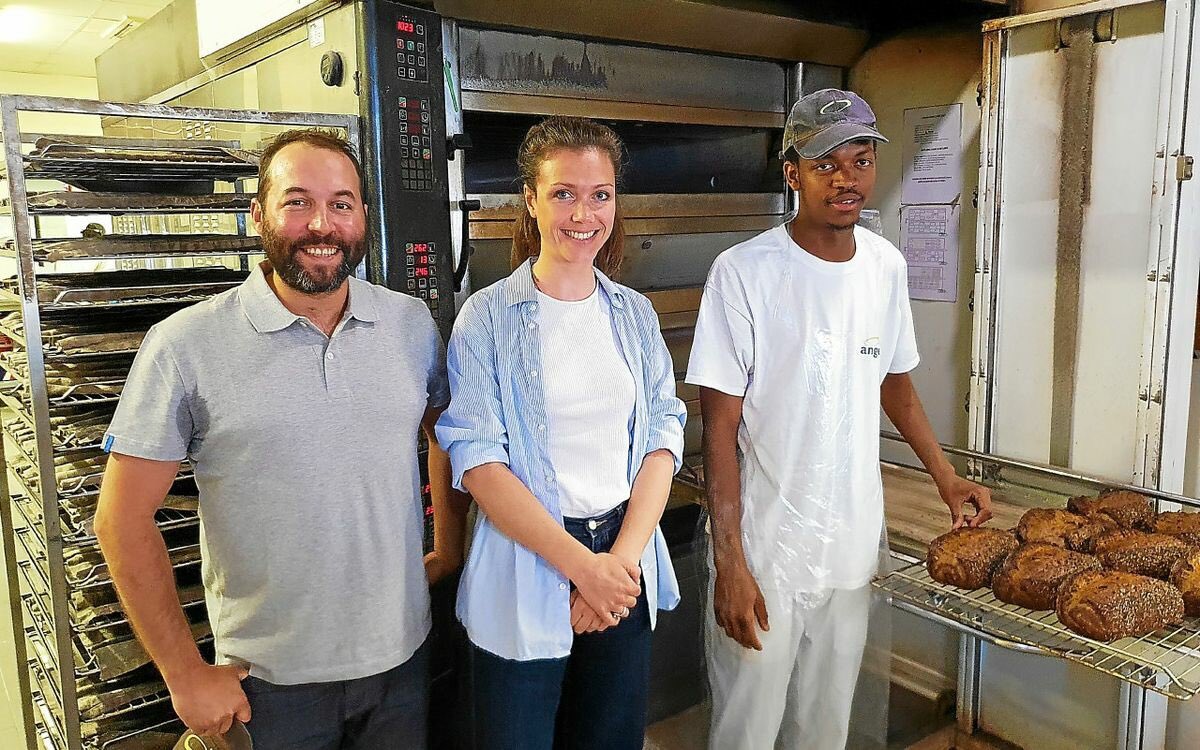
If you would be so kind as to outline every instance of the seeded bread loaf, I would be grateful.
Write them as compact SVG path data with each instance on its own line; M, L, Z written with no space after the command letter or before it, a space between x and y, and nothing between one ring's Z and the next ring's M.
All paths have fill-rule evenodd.
M1005 557L1020 545L1013 531L987 528L962 528L939 536L930 545L927 558L927 567L931 576L935 581L967 589L976 589L988 586L994 573Z
M1190 534L1200 534L1200 512L1171 511L1159 513L1154 517L1151 527L1154 532L1171 535Z
M993 578L992 587L996 597L1002 601L1035 610L1054 610L1058 586L1070 575L1085 570L1100 570L1101 563L1093 556L1069 550L1049 543L1038 542L1023 546L1008 555Z
M1092 538L1106 531L1118 528L1117 523L1105 515L1100 514L1090 517L1060 509L1033 508L1025 512L1021 518L1016 529L1019 539L1025 543L1046 543L1073 550L1084 550Z
M1104 533L1092 540L1092 550L1104 567L1165 580L1169 577L1172 567L1191 547L1178 537L1127 529Z
M1086 637L1102 641L1110 641L1126 637L1138 637L1170 625L1179 624L1183 619L1185 607L1180 591L1164 581L1119 571L1093 571L1078 572L1065 579L1058 591L1056 611L1059 620L1070 630Z
M1181 591L1187 616L1200 616L1200 549L1193 548L1176 562L1172 569L1169 581Z
M1131 491L1118 490L1106 492L1094 497L1088 496L1073 497L1068 500L1068 510L1088 517L1105 516L1125 528L1148 529L1153 519L1154 512L1152 503L1148 497Z

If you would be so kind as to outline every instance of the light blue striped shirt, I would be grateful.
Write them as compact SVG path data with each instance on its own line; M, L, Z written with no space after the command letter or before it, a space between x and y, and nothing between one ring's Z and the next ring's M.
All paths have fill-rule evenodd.
M439 442L450 454L455 488L462 489L463 473L479 465L495 462L506 464L557 521L562 519L550 451L544 395L537 373L542 370L536 292L528 261L506 278L470 296L458 315L448 349L448 369L452 399L435 428ZM574 641L569 612L569 583L566 577L541 557L498 531L481 511L458 593L457 613L474 645L501 657L520 661L566 657ZM670 449L679 470L683 446L684 405L675 395L674 369L649 299L597 272L598 284L611 312L615 338L636 385L628 475L631 485L646 455L658 449ZM640 561L653 626L657 609L673 609L679 602L679 588L661 529L657 528Z

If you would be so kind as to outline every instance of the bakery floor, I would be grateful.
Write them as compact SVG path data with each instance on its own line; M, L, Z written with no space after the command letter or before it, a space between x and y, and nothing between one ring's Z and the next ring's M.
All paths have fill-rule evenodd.
M943 730L954 725L953 706L938 707L924 698L893 684L890 700L887 750L916 750L924 747L922 741L935 736ZM707 704L701 704L648 727L644 750L704 750L707 746L710 712Z

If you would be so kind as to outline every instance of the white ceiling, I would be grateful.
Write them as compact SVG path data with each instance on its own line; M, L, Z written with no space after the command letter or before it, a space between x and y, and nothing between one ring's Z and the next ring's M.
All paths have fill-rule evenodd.
M0 42L0 71L95 77L94 59L116 41L115 37L103 38L103 34L124 18L147 20L173 0L0 0L0 10L11 5L37 9L44 19L36 38L17 42Z

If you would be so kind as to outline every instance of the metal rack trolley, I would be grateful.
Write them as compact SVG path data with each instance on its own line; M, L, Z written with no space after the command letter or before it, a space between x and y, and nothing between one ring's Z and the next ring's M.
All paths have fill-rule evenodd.
M243 193L173 196L145 191L146 180L210 179L236 185L255 175L222 154L194 157L179 153L237 148L239 144L208 141L132 139L86 136L65 138L75 147L125 149L121 157L108 154L87 164L67 146L56 146L35 157L24 147L33 137L20 129L20 112L35 112L120 118L222 123L266 127L324 127L342 130L357 150L361 142L357 116L166 107L59 98L1 95L0 119L14 238L1 253L16 259L21 328L12 345L24 355L25 382L1 394L7 410L0 454L0 517L9 590L21 594L10 598L18 663L30 667L18 670L27 748L49 750L118 749L124 740L157 732L168 746L178 721L166 711L170 699L165 690L101 677L94 655L87 650L106 628L129 626L113 597L105 565L98 561L87 508L99 491L91 476L65 486L56 475L55 458L66 452L97 451L97 444L69 444L59 438L51 416L115 402L121 380L96 382L97 390L69 388L53 397L48 390L47 366L71 358L44 337L43 313L78 314L109 306L89 298L86 290L72 298L50 301L39 297L39 276L45 263L61 260L243 256L262 253L244 237L203 235L199 244L183 250L166 235L161 249L145 246L154 238L126 236L108 252L95 241L34 238L34 218L40 214L79 214L246 213L250 196ZM193 509L162 508L156 520L166 535L174 569L194 568L198 560L194 531L199 521ZM106 180L103 192L71 191L33 196L28 191L29 180L98 180ZM118 305L133 308L165 301L105 287ZM230 285L217 283L211 288L166 300L174 304L193 302ZM182 596L186 611L198 613L202 602L193 587ZM151 706L162 709L151 722L137 712ZM106 603L93 607L83 605L98 593ZM105 353L129 361L131 350ZM131 699L113 708L119 690ZM69 513L59 502L79 502ZM127 191L112 191L133 178ZM208 638L199 619L200 641ZM190 476L190 467L184 466L179 478ZM153 173L155 161L166 169Z
M1137 638L1127 638L1108 643L1077 635L1060 623L1054 611L1033 611L998 600L989 587L971 591L933 581L923 559L892 553L906 564L877 579L873 585L889 597L893 606L962 633L960 664L975 664L980 641L1022 653L1062 658L1122 680L1122 734L1128 747L1142 747L1144 714L1141 709L1153 695L1187 701L1200 693L1200 618L1187 617L1182 625L1164 628ZM1200 509L1200 500L1141 486L1120 484L1063 468L1001 457L945 445L942 450L966 460L971 476L992 487L1015 491L1033 501L1030 506L1062 504L1064 498L1081 490L1119 489L1137 492L1151 498L1159 510ZM959 668L960 713L973 718L978 713L978 694L971 683L977 678L973 670ZM901 436L884 431L882 438L902 442Z

